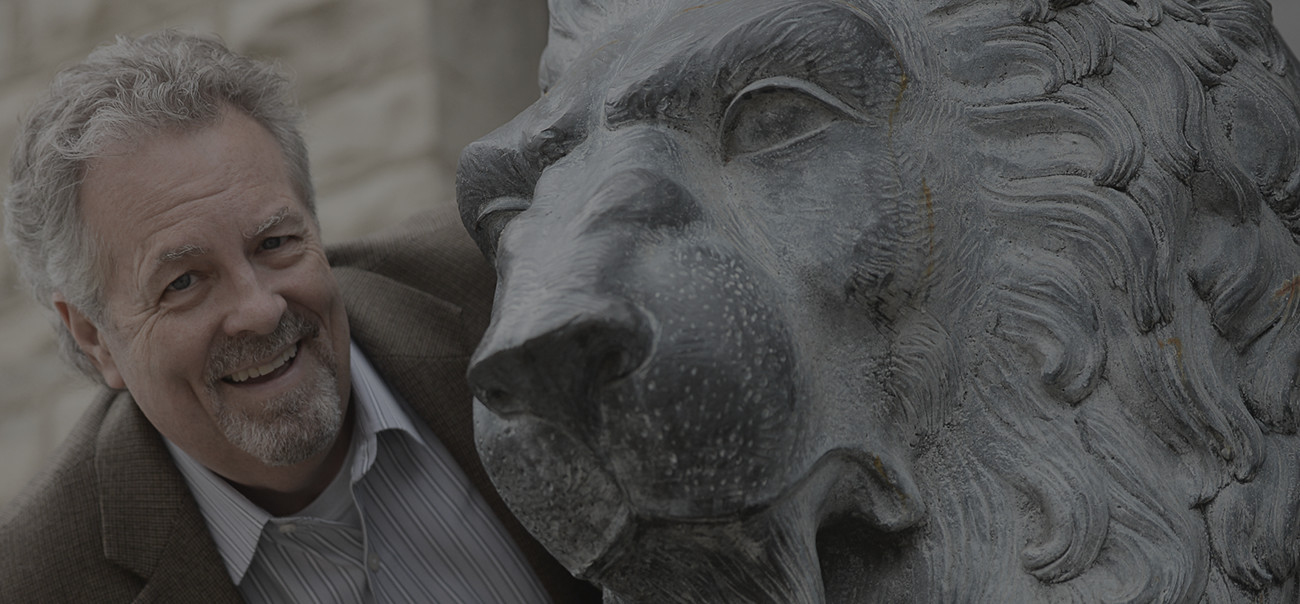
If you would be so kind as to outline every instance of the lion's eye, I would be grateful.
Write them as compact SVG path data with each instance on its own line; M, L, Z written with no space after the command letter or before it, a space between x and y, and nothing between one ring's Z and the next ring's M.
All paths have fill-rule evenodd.
M855 111L822 89L806 81L779 76L755 82L736 95L724 114L722 133L722 147L727 160L743 155L779 149L812 136L824 130L837 119L853 119Z

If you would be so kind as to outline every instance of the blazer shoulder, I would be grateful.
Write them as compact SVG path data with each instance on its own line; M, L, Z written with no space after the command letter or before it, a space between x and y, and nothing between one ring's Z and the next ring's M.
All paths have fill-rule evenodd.
M113 392L103 391L81 418L50 461L16 498L0 510L0 581L4 588L0 594L0 602L65 601L130 601L142 586L139 579L106 559L103 552L98 480L95 465L95 447L102 422L117 398Z
M490 304L495 278L495 274L456 216L443 208L421 213L376 234L328 248L329 259L336 272L354 270L383 276L460 306L480 302L485 296Z
M413 305L426 309L440 308L432 317L441 317L459 325L466 345L472 350L488 323L492 308L496 275L455 215L442 208L418 214L396 226L364 238L329 247L328 254L350 315L354 321L361 315L376 314L392 311L392 316L382 317L382 323L400 324L414 318L400 313ZM390 310L388 301L407 301ZM412 297L411 292L419 292L420 296Z

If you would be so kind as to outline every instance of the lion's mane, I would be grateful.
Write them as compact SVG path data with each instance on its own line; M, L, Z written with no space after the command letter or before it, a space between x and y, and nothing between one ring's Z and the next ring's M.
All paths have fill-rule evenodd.
M952 155L930 150L917 211L930 212L937 252L910 316L904 311L894 360L895 391L919 430L917 471L929 498L927 524L919 528L924 568L915 580L918 601L1023 601L1027 589L1044 599L1095 602L1296 601L1300 527L1300 442L1297 438L1300 268L1300 105L1294 59L1270 25L1269 8L1262 0L948 0L924 13L921 38L940 59L913 79L920 88L943 70L946 89L908 91L956 101L904 105L902 122L933 123L923 112L953 115L973 136L962 150L997 168L970 174L952 168ZM1038 581L1007 581L1027 573Z
M1296 602L1300 539L1300 440L1296 433L1300 386L1300 87L1295 59L1276 35L1265 0L898 0L891 2L825 2L857 13L889 31L906 73L891 122L899 191L917 191L895 211L920 261L886 275L873 267L864 283L846 283L849 300L861 289L900 303L880 316L896 335L889 378L898 422L915 427L912 469L926 499L922 522L901 537L870 535L882 555L853 563L884 574L905 570L914 601ZM552 0L551 38L540 71L544 91L580 48L587 30L654 4L643 1ZM822 558L828 591L839 570Z

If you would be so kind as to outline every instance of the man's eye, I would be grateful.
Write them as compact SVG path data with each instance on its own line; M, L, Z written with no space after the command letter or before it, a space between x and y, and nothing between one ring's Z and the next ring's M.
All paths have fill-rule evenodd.
M183 291L193 285L194 279L193 275L189 273L185 273L168 284L167 289L169 291Z
M274 237L269 237L263 240L260 245L262 250L273 250L282 246L284 242L284 238L279 236Z
M780 77L761 81L751 85L736 96L727 109L722 125L722 147L727 160L742 155L779 149L811 136L827 128L836 120L853 119L856 112L827 92L808 82L792 78Z

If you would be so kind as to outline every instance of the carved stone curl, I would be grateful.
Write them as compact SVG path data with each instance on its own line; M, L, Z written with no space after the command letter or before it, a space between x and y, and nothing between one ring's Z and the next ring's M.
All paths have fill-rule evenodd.
M471 367L480 453L509 505L570 570L603 586L608 602L1296 602L1300 530L1300 375L1300 126L1297 63L1272 29L1264 0L552 0L550 42L541 64L542 98L510 123L464 151L458 182L463 220L499 271L495 319Z

